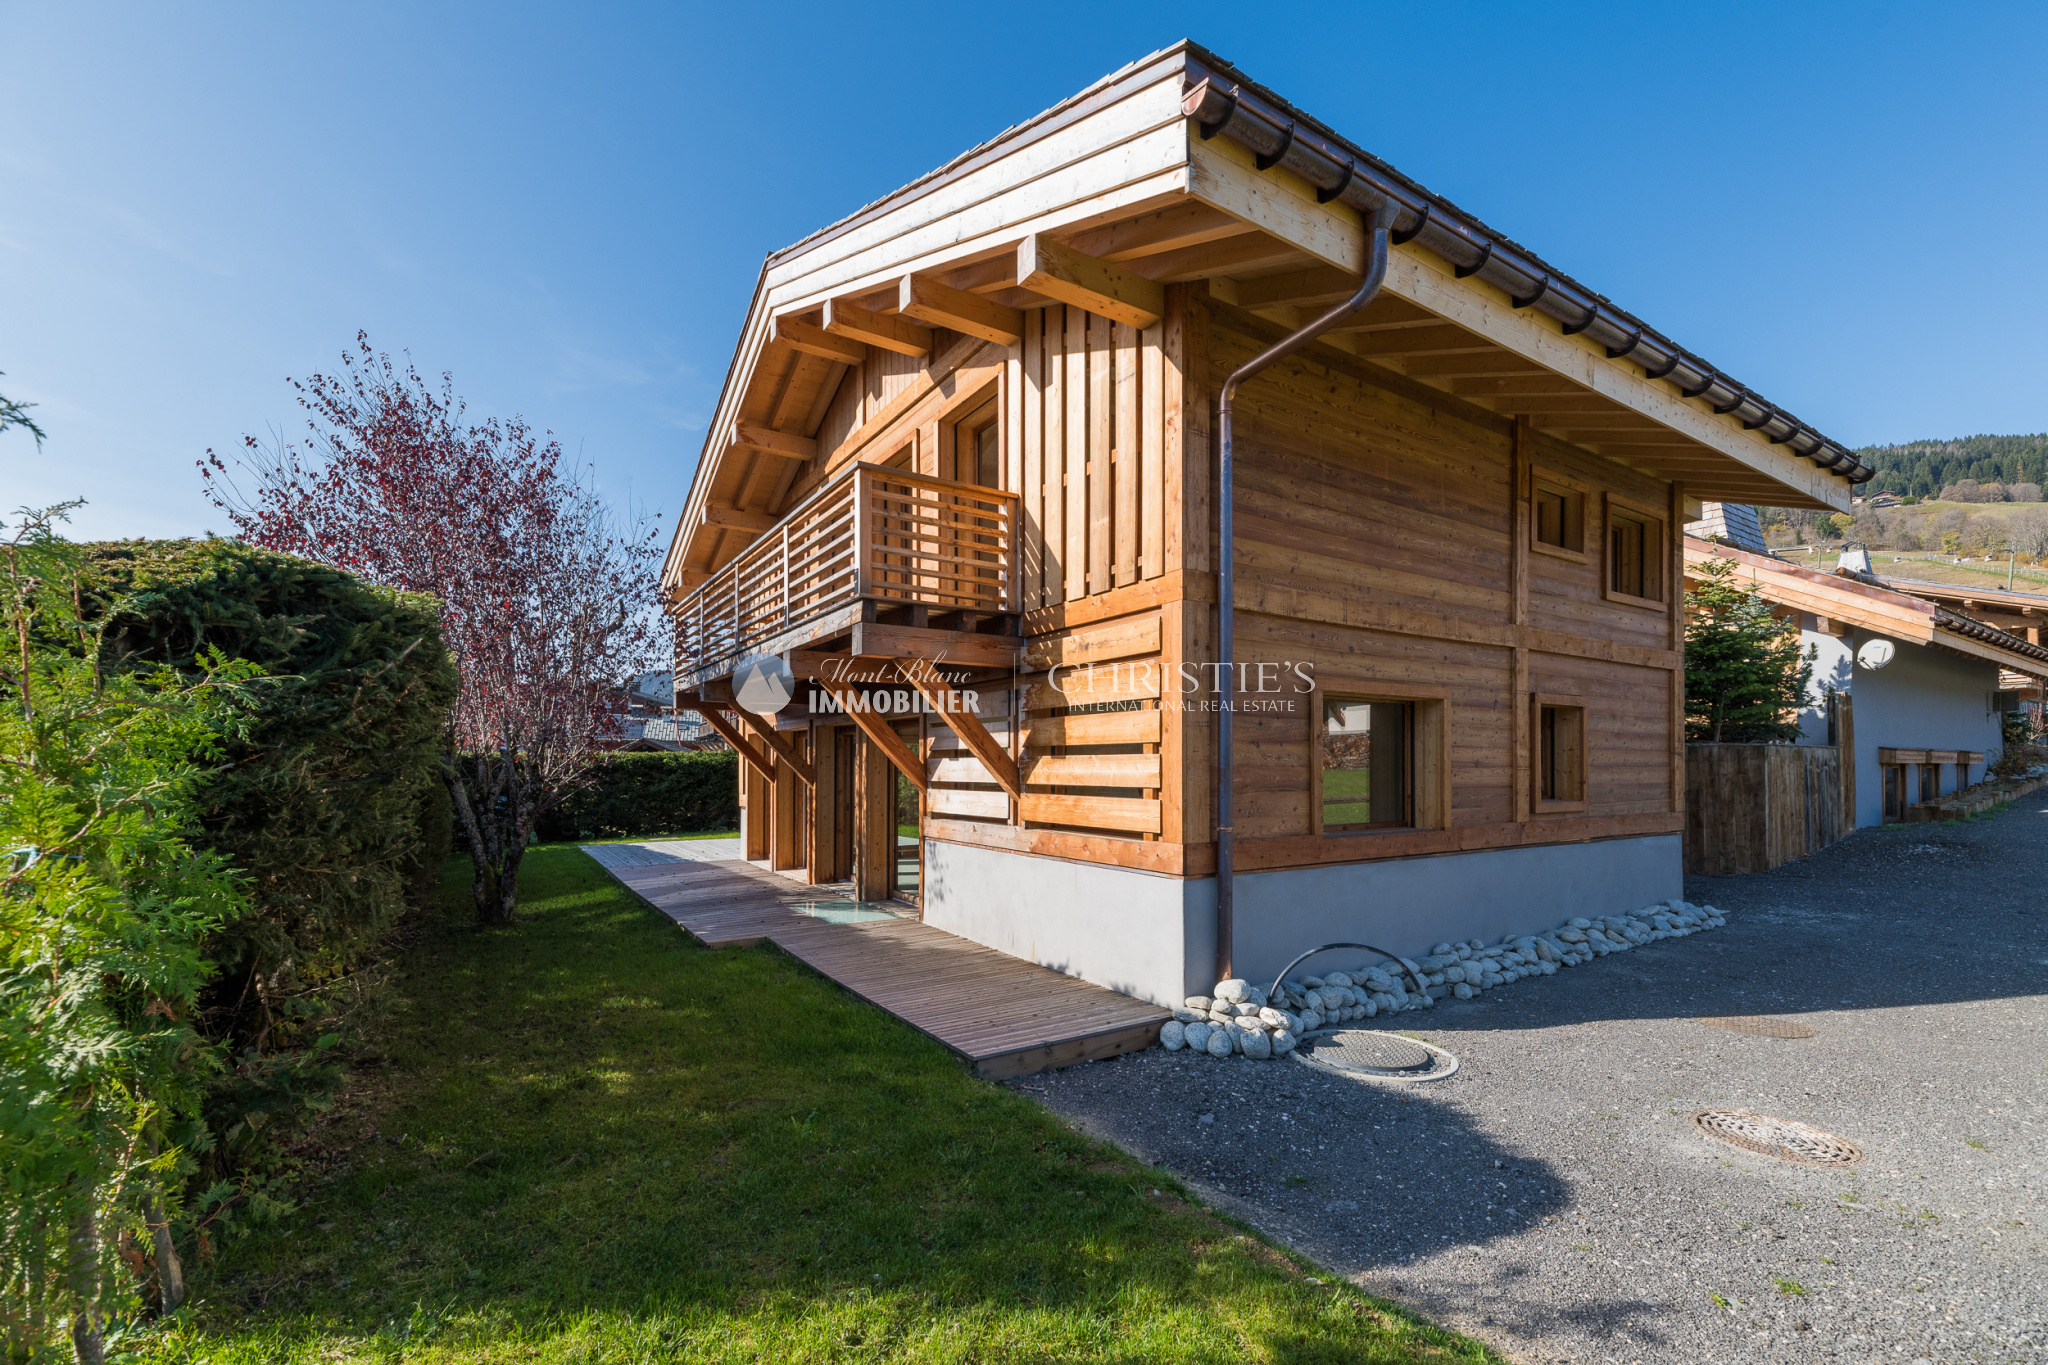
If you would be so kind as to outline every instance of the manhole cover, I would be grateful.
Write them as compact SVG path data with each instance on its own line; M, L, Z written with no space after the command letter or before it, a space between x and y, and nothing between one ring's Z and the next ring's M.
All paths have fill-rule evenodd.
M1457 1070L1456 1058L1441 1048L1396 1034L1361 1030L1339 1030L1316 1034L1304 1039L1292 1055L1298 1060L1357 1076L1391 1080L1418 1081L1443 1079Z
M1696 1129L1706 1136L1750 1152L1800 1164L1824 1167L1843 1167L1859 1163L1864 1155L1858 1147L1842 1138L1806 1125L1741 1111L1708 1111L1696 1111L1690 1118Z
M1817 1036L1817 1030L1793 1021L1767 1016L1736 1016L1732 1017L1703 1017L1698 1022L1725 1030L1760 1036L1784 1039L1801 1039Z

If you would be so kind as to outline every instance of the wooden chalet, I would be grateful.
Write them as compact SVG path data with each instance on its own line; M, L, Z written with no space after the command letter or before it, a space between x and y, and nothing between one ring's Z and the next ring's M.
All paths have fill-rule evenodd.
M1189 42L1141 60L765 262L663 575L665 605L676 623L678 704L696 706L740 748L748 856L826 884L851 877L860 896L914 900L927 924L1147 999L1173 1002L1229 971L1259 977L1316 944L1357 940L1408 953L1643 905L1679 893L1683 782L1679 531L1710 500L1844 510L1866 471L1846 449ZM1236 392L1233 480L1219 485L1219 395L1232 371L1361 288L1383 259L1378 295ZM734 704L734 673L773 655L789 664L797 695L770 719ZM1218 707L1230 705L1230 820L1219 822ZM1218 587L1229 570L1234 646L1220 658ZM1218 912L1219 833L1233 858L1227 916Z
M2048 680L2048 651L2041 639L2048 601L1981 589L1883 579L1866 570L1817 571L1730 544L1687 537L1683 548L1689 576L1713 558L1734 562L1738 580L1800 624L1803 646L1815 654L1811 704L1801 715L1804 743L1839 747L1845 823L1850 829L1907 820L1912 807L1947 796L1982 779L2003 746L2001 717ZM1891 649L1867 654L1865 645L1887 641Z

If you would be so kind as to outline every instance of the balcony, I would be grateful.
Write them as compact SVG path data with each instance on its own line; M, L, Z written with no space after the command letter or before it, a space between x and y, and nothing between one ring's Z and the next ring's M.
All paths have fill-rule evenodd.
M954 614L960 629L972 632L982 620L1018 613L1017 495L861 463L816 491L673 608L677 628L676 681L679 689L724 677L746 656L797 649L847 633L859 625L893 617L922 628L933 615Z

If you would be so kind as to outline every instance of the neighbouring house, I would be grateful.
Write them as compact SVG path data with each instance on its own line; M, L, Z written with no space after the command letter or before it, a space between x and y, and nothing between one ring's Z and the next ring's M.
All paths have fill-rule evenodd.
M2020 595L1880 578L1868 569L1868 557L1851 550L1833 573L1793 565L1768 554L1688 536L1683 550L1688 571L1715 557L1735 561L1738 579L1800 624L1802 645L1815 653L1810 706L1800 714L1803 744L1838 745L1855 828L1905 820L1914 805L1953 793L1981 779L2003 746L2001 718L2048 677L2048 653L2032 620L2048 623L2048 600L2019 601ZM2002 629L1991 620L2010 620L2018 629Z
M671 670L637 675L625 687L622 709L614 721L612 737L600 743L601 748L625 752L678 751L725 747L725 741L694 711L677 709L674 703L674 676Z
M1684 780L1680 529L1716 502L1842 511L1870 473L1849 450L1190 42L1141 60L766 260L663 572L664 606L675 622L677 694L739 749L747 856L866 897L911 900L928 924L1149 1000L1174 1003L1229 973L1266 978L1305 948L1352 940L1415 956L1435 943L1547 929L1569 916L1630 910L1680 894ZM1378 293L1236 389L1231 478L1221 475L1225 380L1333 306L1357 300L1384 260Z

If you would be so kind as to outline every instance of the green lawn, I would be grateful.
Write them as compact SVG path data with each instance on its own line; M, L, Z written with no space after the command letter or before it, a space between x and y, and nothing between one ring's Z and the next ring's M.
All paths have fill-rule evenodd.
M577 849L537 848L524 863L521 922L483 933L454 922L468 891L456 866L446 882L448 915L410 949L379 1067L367 1070L309 1143L301 1210L281 1226L224 1245L194 1272L196 1309L156 1341L150 1358L214 1362L395 1360L524 1361L1064 1360L1269 1362L1492 1360L1482 1349L1347 1288L1306 1284L1313 1270L1201 1210L1170 1179L1076 1133L1023 1097L971 1078L941 1049L772 950L706 952L620 888Z

